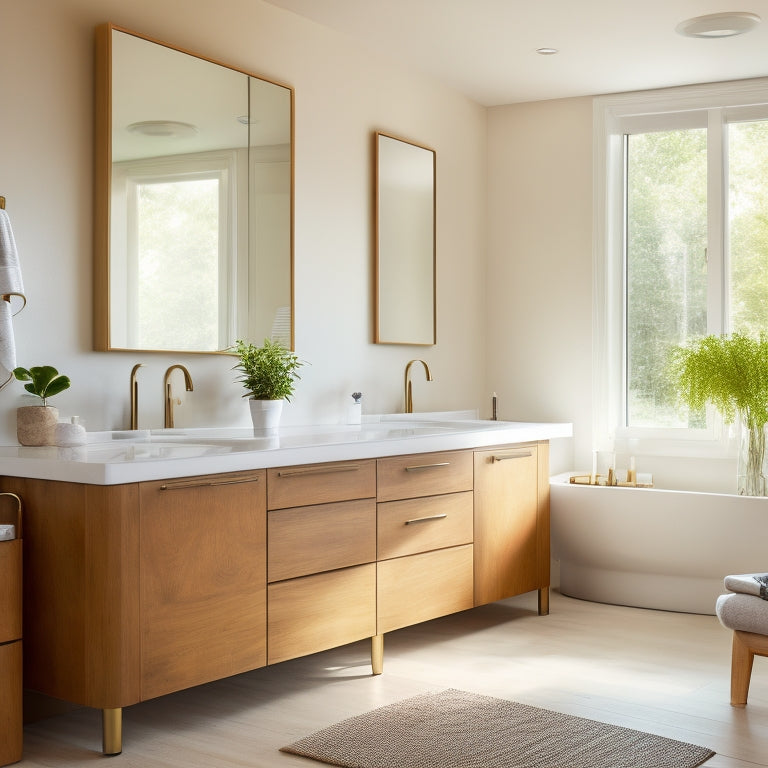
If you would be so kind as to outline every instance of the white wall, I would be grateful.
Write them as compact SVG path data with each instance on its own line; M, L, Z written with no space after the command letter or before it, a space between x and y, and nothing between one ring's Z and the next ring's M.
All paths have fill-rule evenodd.
M488 169L489 230L488 283L489 314L487 331L488 385L498 393L500 419L572 422L574 426L573 455L562 454L562 441L553 443L552 471L565 471L577 466L591 467L592 386L592 98L576 98L497 107L489 110Z
M54 399L62 416L81 415L89 429L122 428L128 423L129 372L136 361L147 363L140 373L140 427L162 427L162 376L169 364L182 361L190 369L196 388L175 411L177 426L248 425L247 409L231 373L232 359L224 356L105 353L92 352L91 245L92 217L93 29L106 20L291 85L296 93L296 230L295 234L296 350L307 361L294 403L285 410L286 423L340 422L351 391L364 391L364 413L402 410L402 373L409 358L425 357L436 380L429 385L413 377L416 410L482 407L487 416L485 320L486 111L458 94L357 47L354 42L260 0L3 0L0 28L0 194L5 195L20 254L28 305L15 319L18 365L52 364L71 377L74 386ZM438 344L434 348L372 345L372 134L381 129L433 147L437 152ZM15 408L27 402L21 384L15 381L0 393L0 444L15 443ZM521 416L524 401L506 416Z

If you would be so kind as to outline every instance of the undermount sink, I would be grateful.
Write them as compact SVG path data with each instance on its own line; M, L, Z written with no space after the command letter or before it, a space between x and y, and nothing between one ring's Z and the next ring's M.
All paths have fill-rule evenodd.
M339 444L362 443L444 435L477 430L481 424L488 428L495 422L483 422L470 418L475 415L472 411L454 412L464 418L452 418L453 412L443 412L431 414L391 414L367 418L359 425L332 424L305 426L282 426L274 433L260 434L249 428L181 428L90 433L87 453L90 460L98 461L139 460L158 458L178 458L290 448L312 447Z

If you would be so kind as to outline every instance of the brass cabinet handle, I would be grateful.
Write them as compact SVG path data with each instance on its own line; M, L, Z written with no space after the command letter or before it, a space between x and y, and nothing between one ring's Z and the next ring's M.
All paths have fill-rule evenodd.
M418 523L426 522L440 519L447 518L447 513L439 514L412 519L406 520L404 524L407 525Z
M250 482L259 482L259 476L244 476L232 479L206 480L194 480L183 482L185 481L161 485L159 491L186 489L200 487L209 487L225 485L240 484Z
M360 465L354 464L346 464L327 467L323 466L313 467L308 467L297 469L282 470L277 473L279 477L287 477L307 475L328 474L332 473L356 471L360 469Z
M531 451L526 451L524 452L515 453L492 455L492 462L498 462L506 460L529 457L533 455Z
M450 462L443 462L439 463L435 463L422 465L406 466L404 470L408 472L415 471L419 471L428 469L435 468L450 466Z

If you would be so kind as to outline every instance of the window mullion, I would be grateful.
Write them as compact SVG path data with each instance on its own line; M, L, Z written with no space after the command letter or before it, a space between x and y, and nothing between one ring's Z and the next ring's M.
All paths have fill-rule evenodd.
M726 196L727 184L726 155L726 127L724 121L724 109L716 108L708 111L707 149L708 166L707 181L707 216L708 222L707 245L707 330L708 334L721 334L726 330L727 304L728 300L727 283L727 235Z

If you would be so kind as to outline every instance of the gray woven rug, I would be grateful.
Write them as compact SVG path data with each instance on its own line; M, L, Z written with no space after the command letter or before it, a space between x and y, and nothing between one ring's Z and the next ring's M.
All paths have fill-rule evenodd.
M441 692L420 695L335 724L280 750L346 768L695 768L715 754L710 749L630 729L558 713L505 700L450 689Z

